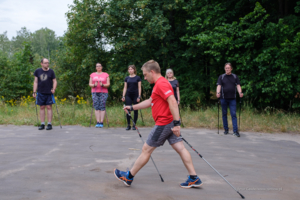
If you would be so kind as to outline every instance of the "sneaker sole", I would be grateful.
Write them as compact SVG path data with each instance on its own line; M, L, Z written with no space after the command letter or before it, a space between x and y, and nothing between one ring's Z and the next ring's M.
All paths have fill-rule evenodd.
M194 187L199 187L203 185L203 183L199 184L201 185L194 185L186 186L182 186L180 185L181 188L188 189Z
M129 185L124 181L118 178L118 177L115 173L116 168L115 170L114 168L114 175L117 179L118 180L122 182L128 187L130 187L130 185Z

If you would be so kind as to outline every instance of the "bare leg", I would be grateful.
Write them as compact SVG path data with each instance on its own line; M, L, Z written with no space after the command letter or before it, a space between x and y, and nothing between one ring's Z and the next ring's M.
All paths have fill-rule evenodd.
M179 154L185 166L188 171L189 175L197 175L194 168L191 156L187 149L185 147L182 141L171 145L174 150Z
M95 114L97 122L100 122L100 110L95 110Z
M107 111L100 111L100 122L103 123L105 115L105 112Z
M47 112L48 124L50 122L51 124L52 120L53 114L52 108L52 105L47 105Z
M45 107L47 106L40 106L40 118L41 122L45 122Z
M146 143L144 143L143 147L142 152L134 164L134 165L130 171L133 176L135 176L142 167L148 162L153 151L154 151L156 147L152 147L150 146Z

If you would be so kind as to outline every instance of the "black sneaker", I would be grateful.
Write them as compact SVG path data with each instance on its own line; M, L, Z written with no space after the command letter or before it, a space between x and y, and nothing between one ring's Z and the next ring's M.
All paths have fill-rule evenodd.
M136 130L136 127L134 126L132 126L132 130Z
M240 135L238 131L236 132L234 132L233 135L237 137L240 137Z
M50 124L48 124L46 128L46 130L51 130L52 129L52 125Z
M224 131L224 135L226 135L230 132L227 130L226 130Z
M38 130L42 130L45 129L45 125L43 124L41 124L38 128Z
M127 131L131 129L131 126L129 124L126 129Z

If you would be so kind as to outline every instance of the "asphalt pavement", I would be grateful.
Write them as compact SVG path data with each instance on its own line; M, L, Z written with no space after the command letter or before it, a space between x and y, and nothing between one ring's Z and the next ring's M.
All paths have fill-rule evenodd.
M127 187L115 178L113 172L114 167L123 170L130 168L141 152L142 142L135 130L127 131L123 128L89 128L78 126L65 126L61 129L56 125L52 131L44 130L40 131L34 126L6 126L0 125L0 200L12 199L17 200L38 200L42 199L51 200L69 200L128 199L145 200L149 199L162 200L185 199L223 199L241 199L239 195L208 165L189 146L185 145L191 154L198 175L204 183L201 188L185 189L180 188L179 184L187 179L187 172L179 156L167 142L161 147L155 150L152 156L165 182L161 182L160 178L151 160L147 164L135 177L131 187ZM264 199L275 200L279 199L300 200L300 134L280 134L241 132L241 138L230 135L217 134L217 130L199 129L188 129L184 128L181 135L247 199ZM142 135L145 141L152 128L140 128Z

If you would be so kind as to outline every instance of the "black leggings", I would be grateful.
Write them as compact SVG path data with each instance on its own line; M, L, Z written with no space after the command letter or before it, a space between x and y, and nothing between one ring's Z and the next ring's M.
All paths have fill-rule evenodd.
M125 104L128 105L137 104L137 100L138 96L137 94L126 94L125 99ZM134 113L134 120L135 124L136 124L138 117L138 110L135 110ZM127 115L127 120L129 126L130 124L130 119L129 115Z

